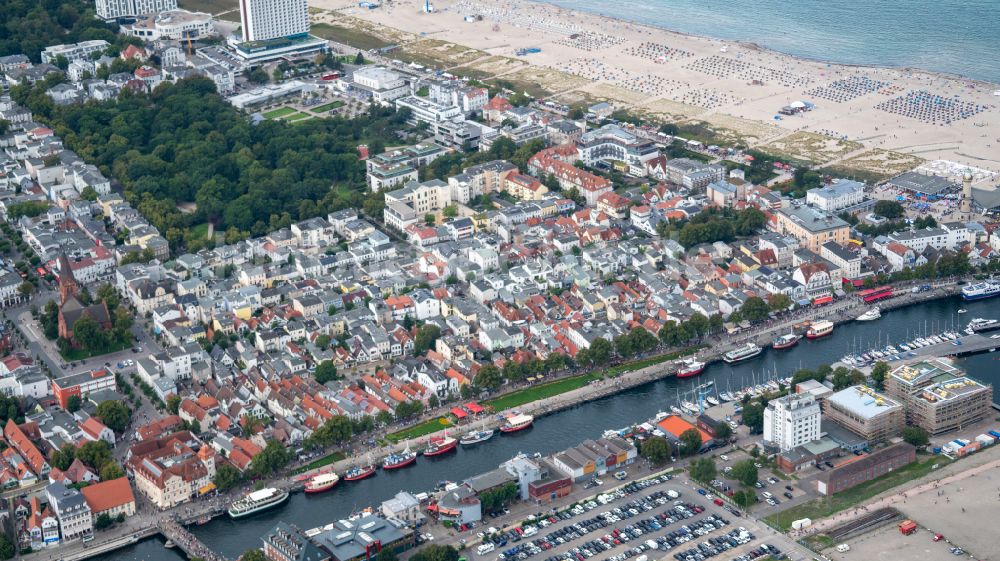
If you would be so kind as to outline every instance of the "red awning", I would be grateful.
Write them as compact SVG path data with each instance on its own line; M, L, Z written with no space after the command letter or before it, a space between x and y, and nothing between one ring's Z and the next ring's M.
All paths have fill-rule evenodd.
M474 414L480 413L484 411L484 408L473 402L470 402L464 405L465 409Z
M830 295L819 297L813 301L813 305L820 305L829 303L833 301L833 297Z
M459 407L454 407L451 409L451 413L457 418L462 419L468 416L468 415L464 410Z

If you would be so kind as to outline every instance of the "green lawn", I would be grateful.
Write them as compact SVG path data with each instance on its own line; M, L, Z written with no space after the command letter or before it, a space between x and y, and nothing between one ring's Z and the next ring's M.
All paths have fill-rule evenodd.
M522 389L485 402L485 404L491 407L496 411L501 411L557 395L583 387L595 380L602 379L602 374L595 372L574 376Z
M337 451L315 460L306 465L297 469L292 473L299 474L308 471L326 466L346 458L342 452Z
M329 111L343 106L344 102L340 100L335 101L310 109L315 113L321 113Z
M678 352L660 355L637 361L625 363L608 369L602 372L596 371L533 386L507 394L485 402L496 411L502 411L571 391L583 387L593 381L605 376L614 377L624 373L636 370L678 358L695 352L702 347L694 347Z
M201 223L191 228L192 236L196 239L203 239L207 238L209 226L208 223Z
M766 522L776 528L786 531L791 527L792 521L805 518L817 520L858 505L871 498L904 483L918 479L930 473L932 466L936 464L943 466L951 461L947 458L939 455L929 456L919 455L916 462L887 474L829 497L816 499L764 518Z
M76 361L86 359L93 357L117 352L129 348L130 344L128 341L124 343L119 345L114 345L104 351L93 351L85 349L79 349L75 348L71 349L66 353L60 352L60 354L65 361Z
M297 112L283 117L283 120L288 121L296 121L304 119L312 118L312 116L306 113Z
M319 23L311 25L311 33L316 36L348 45L362 50L379 49L390 45L391 44L380 37L361 30L323 23Z
M387 435L386 438L393 443L397 443L403 440L412 439L427 435L452 426L454 425L450 420L444 417L429 420L409 428Z
M282 117L296 113L298 113L296 109L289 107L282 107L269 111L263 114L264 118L272 119Z

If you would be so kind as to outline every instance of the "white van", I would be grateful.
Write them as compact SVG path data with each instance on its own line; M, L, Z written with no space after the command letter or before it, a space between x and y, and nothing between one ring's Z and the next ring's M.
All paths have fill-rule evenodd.
M762 496L766 498L764 499L769 499L773 498L773 494L767 491L763 491L765 492L762 492Z
M837 551L842 553L846 552L850 550L850 546L845 543L841 543L843 544L839 544L836 548Z
M477 547L477 554L481 556L489 553L494 551L495 547L493 543L485 543Z

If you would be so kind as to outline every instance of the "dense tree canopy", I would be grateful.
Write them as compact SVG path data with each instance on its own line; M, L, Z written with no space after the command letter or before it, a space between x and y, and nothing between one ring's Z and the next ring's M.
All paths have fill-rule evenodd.
M131 203L159 229L173 245L196 243L196 237L185 238L185 228L210 220L221 230L232 227L258 235L298 220L349 207L362 208L365 196L365 166L356 153L358 144L383 145L404 122L408 114L372 105L368 113L353 119L334 118L316 119L294 125L269 119L252 126L248 118L215 93L213 81L198 77L160 85L151 95L125 94L115 101L55 107L44 93L44 86L15 88L14 95L52 126L70 148L121 182ZM196 203L197 211L182 215L178 203Z
M0 57L15 54L26 54L33 62L40 63L40 52L46 47L50 45L102 39L114 44L117 39L115 33L117 26L103 22L95 17L92 3L86 3L80 0L5 0L0 5Z
M670 459L671 455L671 449L669 444L665 438L657 436L652 436L641 442L640 454L646 459L653 464L658 465L663 463Z

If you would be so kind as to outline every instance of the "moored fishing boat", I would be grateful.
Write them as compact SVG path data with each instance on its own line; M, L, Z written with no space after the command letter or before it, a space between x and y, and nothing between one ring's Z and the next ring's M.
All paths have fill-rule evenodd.
M417 458L417 453L410 451L408 447L404 452L390 454L383 459L382 466L384 470L391 470L398 469L414 464Z
M431 457L441 455L456 449L458 444L458 440L449 436L445 435L444 436L431 438L428 447L424 449L423 454L424 456Z
M486 441L490 439L495 435L495 431L491 429L486 430L479 430L466 433L458 442L463 446L472 446Z
M680 361L676 374L677 378L684 378L697 376L704 371L706 364L693 358L690 358Z
M375 474L377 466L373 464L369 464L367 465L354 467L344 473L343 479L346 481L356 481L364 479Z

